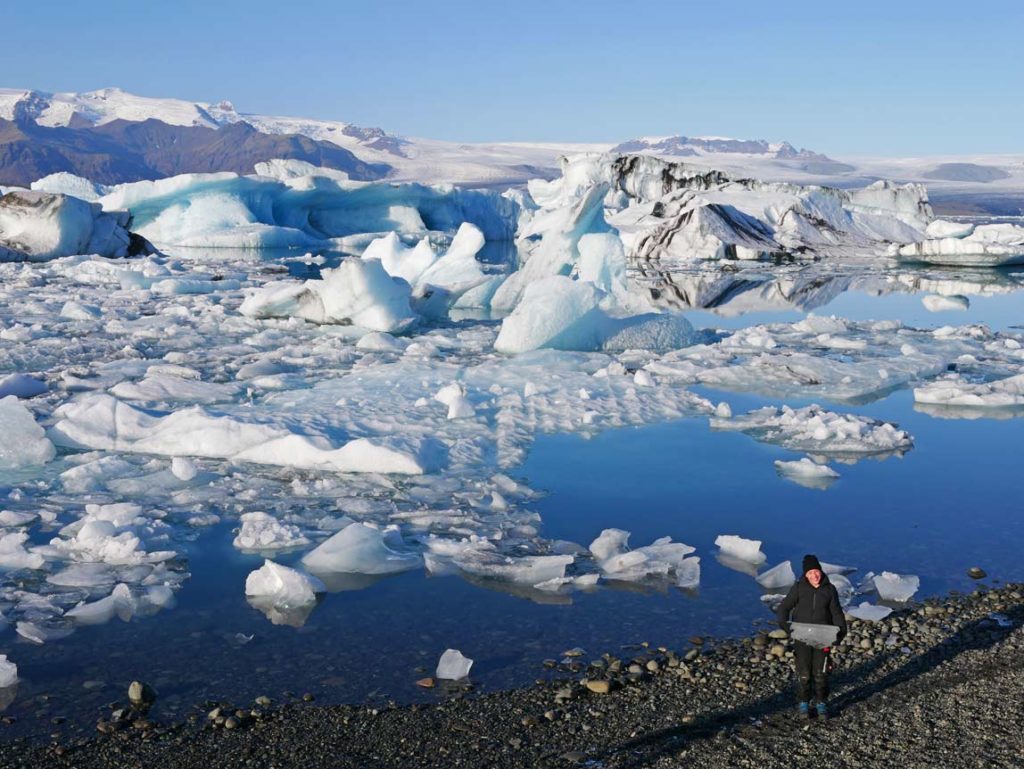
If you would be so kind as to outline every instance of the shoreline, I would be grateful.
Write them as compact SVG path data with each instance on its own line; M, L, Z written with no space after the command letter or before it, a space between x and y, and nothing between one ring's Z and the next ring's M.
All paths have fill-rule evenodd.
M824 723L796 719L791 681L790 642L761 631L746 637L707 643L695 637L678 649L638 647L599 657L577 656L556 667L561 676L532 686L465 697L458 690L438 704L378 707L303 703L206 703L185 721L161 725L128 705L126 696L89 738L43 746L16 741L0 744L0 767L265 767L526 767L587 765L605 768L698 765L750 767L830 766L843 767L932 766L940 760L947 768L1024 765L1024 584L1013 584L923 600L874 624L853 620L833 674L832 719Z

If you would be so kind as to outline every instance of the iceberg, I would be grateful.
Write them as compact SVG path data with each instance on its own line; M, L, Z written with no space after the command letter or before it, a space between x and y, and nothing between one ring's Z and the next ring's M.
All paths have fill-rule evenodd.
M939 265L992 267L1024 263L1024 227L1007 223L967 225L934 221L930 223L923 237L905 245L891 247L891 254L910 262L920 262Z
M441 657L436 668L435 675L438 679L445 680L460 680L467 677L473 664L473 660L463 656L460 651L453 649L447 649Z
M131 215L126 211L104 211L98 203L92 203L72 196L38 191L12 191L0 197L0 261L43 261L78 254L97 254L103 257L124 257L152 253L153 249L144 239L128 231Z
M0 432L3 436L3 440L0 444L0 470L17 469L46 464L56 456L56 450L51 440L47 438L44 430L36 422L34 417L27 407L19 401L18 397L14 394L0 398Z
M271 284L248 295L238 310L244 315L253 318L297 317L318 324L353 325L373 331L393 333L405 331L414 323L415 316L410 306L411 291L408 284L390 277L378 260L358 259L346 259L336 269L323 271L322 278L298 283Z
M398 573L422 566L422 557L415 553L397 551L388 546L380 529L363 523L353 523L332 536L304 556L301 563L313 573L352 573L372 575Z

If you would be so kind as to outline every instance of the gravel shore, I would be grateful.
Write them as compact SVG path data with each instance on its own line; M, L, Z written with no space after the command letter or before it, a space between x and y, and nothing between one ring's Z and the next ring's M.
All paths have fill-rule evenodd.
M0 745L0 767L161 767L167 769L201 767L329 767L361 769L431 767L539 767L586 766L616 769L647 767L945 767L1022 767L1024 756L1024 584L925 601L876 623L852 622L850 634L838 650L829 721L798 719L793 703L790 640L763 633L741 640L688 639L680 649L634 647L598 657L570 649L562 661L546 661L557 680L545 679L532 687L470 698L453 689L440 704L377 709L296 702L206 703L186 723L158 724L126 702L98 723L95 738L45 746L9 740Z

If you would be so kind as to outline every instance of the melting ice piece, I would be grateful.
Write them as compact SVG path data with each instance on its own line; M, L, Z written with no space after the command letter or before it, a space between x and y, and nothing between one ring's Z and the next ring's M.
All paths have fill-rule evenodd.
M16 631L18 635L33 643L41 645L49 641L58 640L71 635L75 630L68 622L59 621L41 621L37 622L25 621L19 621L16 625Z
M23 532L11 532L0 536L0 569L5 570L28 569L41 569L45 561L41 554L30 552L25 548L25 544L28 540L28 534Z
M241 526L233 544L236 548L253 551L266 551L288 549L308 544L309 540L303 535L297 526L281 522L266 512L255 511L240 515Z
M772 590L787 588L796 582L796 578L792 568L791 562L787 560L769 569L756 577L758 583L765 589Z
M473 664L473 660L463 656L460 651L453 649L447 649L441 657L436 669L436 678L446 680L459 680L467 677Z
M530 556L508 557L491 551L470 549L453 557L452 561L463 573L482 578L532 586L552 580L564 578L566 567L574 562L574 557L570 555Z
M245 587L245 596L266 598L270 599L276 607L284 609L300 608L316 602L316 593L325 591L324 585L317 579L304 574L294 569L265 560L264 565L247 576Z
M699 559L685 558L696 549L686 544L673 542L670 537L663 537L648 545L631 550L627 549L629 532L617 529L606 529L591 543L590 550L602 572L609 579L623 581L636 581L651 577L663 577L673 574L689 588L695 575L699 581Z
M700 557L690 557L684 559L676 569L676 585L681 588L686 589L694 589L699 586L700 578Z
M720 535L715 539L715 544L720 550L722 554L743 562L759 566L767 560L766 555L760 550L763 541L746 539L736 535Z
M790 629L792 638L819 649L834 645L839 629L837 626L832 625L796 622L790 622Z
M123 583L119 583L109 596L93 602L83 602L66 612L65 616L74 620L76 625L96 625L108 623L115 616L126 622L134 616L136 608L136 602L132 595L129 587Z
M862 602L859 606L847 608L846 613L853 617L866 621L874 622L882 620L889 615L893 610L889 607L873 605L868 602Z
M978 383L968 382L959 374L929 382L913 389L915 402L933 405L984 409L989 408L1013 408L1024 407L1024 373L1006 378Z
M826 465L816 463L807 457L794 461L775 460L774 464L779 475L807 488L823 490L828 489L839 476L837 472Z
M398 552L388 547L380 530L363 523L353 523L335 534L303 557L302 564L311 571L328 573L337 572L367 574L385 574L396 573L416 568L423 563L419 554Z
M890 423L858 415L832 412L815 404L801 408L767 406L730 419L710 418L712 429L741 431L760 441L775 444L794 451L804 451L815 454L849 456L879 454L906 451L913 447L913 439L907 432Z
M901 603L908 601L918 591L920 584L919 576L912 575L901 575L886 571L873 577L873 583L879 597L883 600Z
M0 469L15 469L44 464L54 458L56 452L54 446L27 407L14 395L9 395L0 399L0 435L4 436L0 444Z
M0 653L0 689L9 687L15 685L18 680L18 670L16 664L8 660L6 655Z
M965 311L969 309L970 303L967 297L959 295L927 295L922 298L922 303L927 310L931 312L956 311Z
M475 410L470 401L466 398L464 389L458 382L442 387L435 395L433 399L448 406L448 413L447 417L449 420L467 418L475 415Z

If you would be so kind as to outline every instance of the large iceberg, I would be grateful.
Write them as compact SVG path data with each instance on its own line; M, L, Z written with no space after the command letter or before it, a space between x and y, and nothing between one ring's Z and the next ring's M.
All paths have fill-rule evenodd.
M152 250L145 239L133 234L127 229L131 221L131 215L125 210L104 211L100 205L68 195L36 191L14 191L0 197L0 260L27 261L43 261L59 257L86 253L109 257L123 257L146 253Z

